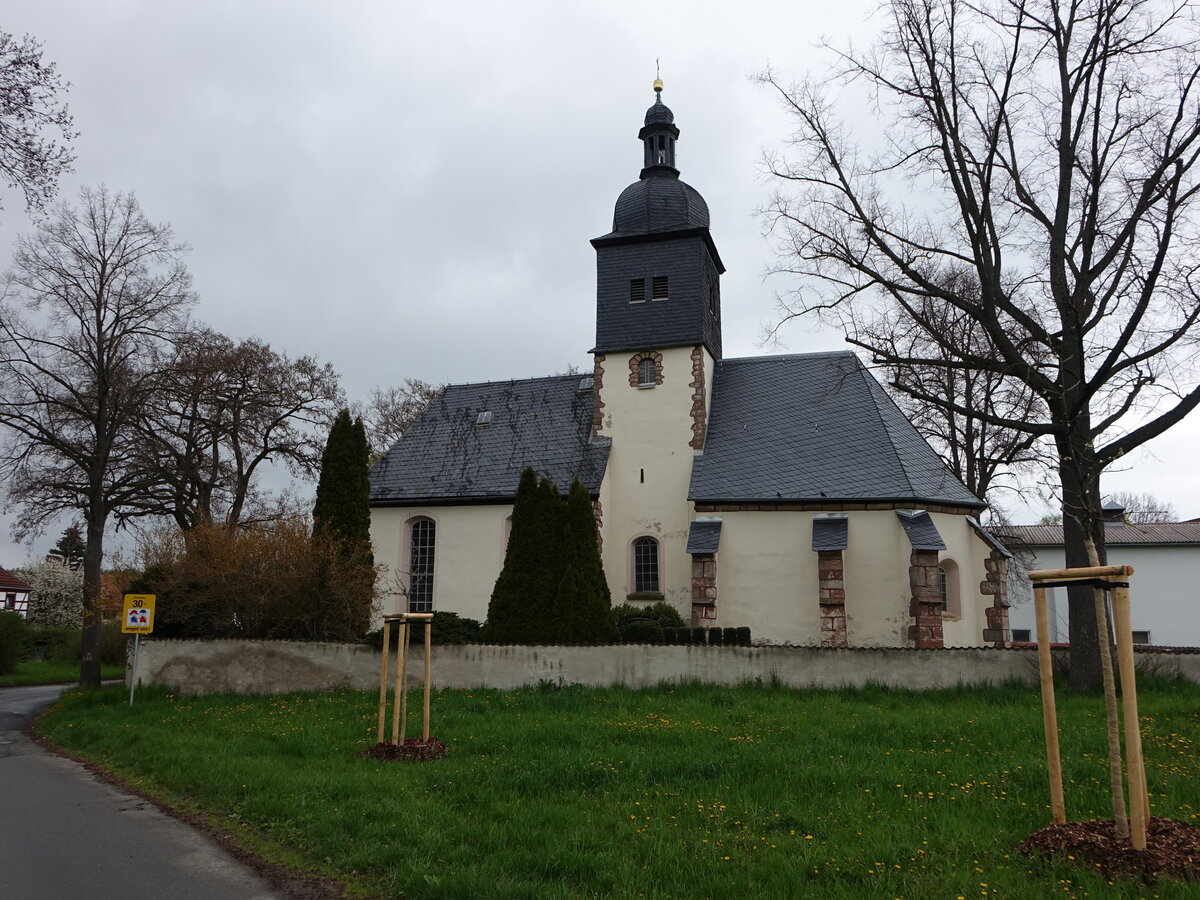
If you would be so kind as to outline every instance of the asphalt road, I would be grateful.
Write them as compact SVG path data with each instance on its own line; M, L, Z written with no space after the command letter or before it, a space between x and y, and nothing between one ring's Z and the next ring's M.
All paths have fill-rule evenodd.
M212 838L165 814L143 799L126 793L96 778L79 764L47 753L20 732L31 715L52 703L63 689L60 685L0 689L0 900L125 900L276 900L297 895L274 887L253 870L227 853Z

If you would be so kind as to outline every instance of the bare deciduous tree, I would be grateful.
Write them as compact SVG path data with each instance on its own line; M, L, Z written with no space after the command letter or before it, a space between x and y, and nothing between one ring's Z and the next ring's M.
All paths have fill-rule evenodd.
M353 416L363 420L370 449L370 458L373 463L409 428L441 390L443 386L435 386L418 379L407 379L403 385L373 389L366 403L352 405Z
M860 150L832 109L825 82L788 86L766 74L794 119L793 152L768 159L781 188L767 212L781 243L781 269L802 276L796 291L783 297L785 316L820 313L844 326L849 340L886 365L991 372L1024 385L1038 401L1043 415L1032 419L976 409L915 383L909 394L923 402L1044 439L1053 451L1065 514L1066 563L1076 567L1105 561L1099 482L1104 469L1183 419L1200 401L1195 365L1200 247L1195 208L1200 130L1200 54L1190 9L1149 0L989 0L891 0L886 33L871 53L839 53L841 83L869 84L886 130L877 151ZM1103 679L1100 635L1090 591L1070 591L1071 684L1089 690ZM870 325L887 306L901 310L941 352L912 352L872 336ZM986 337L989 353L953 341L930 312L945 307L971 319ZM955 291L946 275L968 270L979 290Z
M19 506L18 531L33 533L62 513L82 515L85 533L82 685L95 688L100 682L100 600L104 534L111 517L143 503L150 479L142 464L137 427L155 380L149 362L161 355L162 347L178 337L193 299L190 276L181 258L187 248L176 242L169 226L150 223L132 195L83 188L77 209L63 203L36 233L19 237L0 303L0 423L6 428L0 471L7 479L8 497Z
M70 170L74 158L69 143L76 135L67 106L58 102L58 97L67 87L57 73L55 65L42 59L42 44L28 35L19 41L11 34L0 30L0 173L10 187L22 190L27 210L42 210L53 196L60 176ZM46 135L57 131L63 144Z
M1044 418L1038 399L1024 383L993 370L957 368L950 364L954 358L944 345L969 348L974 355L995 358L996 354L982 326L960 310L927 298L921 306L921 320L930 323L937 339L932 338L929 330L896 309L887 309L863 328L873 342L889 348L891 357L934 360L929 364L890 364L884 366L895 401L955 474L975 495L988 502L994 516L1001 514L996 495L1002 486L1017 491L1016 478L1031 471L1041 461L1036 434L995 424L996 419L1038 421ZM966 293L976 289L968 273L958 273L949 280L951 289ZM932 404L918 398L932 395L950 400L949 404ZM984 412L980 415L961 413L954 408Z
M1142 524L1172 522L1179 521L1177 511L1171 503L1146 492L1120 491L1107 496L1107 502L1119 504L1123 508L1122 519L1127 524Z
M256 338L238 342L208 329L199 329L180 339L162 364L153 402L146 408L141 425L147 466L156 470L160 479L153 504L154 511L171 516L183 531L204 524L234 526L276 514L255 480L267 465L281 461L301 476L313 476L319 464L324 432L343 402L334 368L307 356L292 359Z

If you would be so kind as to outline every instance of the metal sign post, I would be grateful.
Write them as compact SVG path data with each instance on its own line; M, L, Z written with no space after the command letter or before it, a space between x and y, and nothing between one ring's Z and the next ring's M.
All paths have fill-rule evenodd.
M122 633L135 633L134 651L130 677L130 693L129 706L133 704L134 692L137 682L137 667L140 644L140 635L152 633L156 596L143 594L125 594L124 598L122 624Z

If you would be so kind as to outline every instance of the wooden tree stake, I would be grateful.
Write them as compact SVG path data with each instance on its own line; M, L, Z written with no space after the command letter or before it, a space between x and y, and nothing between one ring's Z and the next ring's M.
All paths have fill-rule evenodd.
M405 620L401 619L398 625L398 646L393 709L392 744L402 743L401 724L401 706L400 699L406 686L405 650L408 630Z
M1058 734L1049 626L1045 590L1035 582L1034 593L1036 616L1038 658L1046 737L1047 764L1049 773L1052 819L1055 824L1065 824L1066 817Z
M1122 691L1131 823L1131 842L1134 849L1143 851L1146 847L1146 832L1149 816L1149 808L1137 704L1135 663L1132 638L1130 605L1128 588L1114 588L1112 592L1113 613Z
M424 685L423 708L423 740L428 741L430 737L430 692L431 670L431 638L432 620L427 620L425 624L424 641Z
M389 644L390 630L390 622L385 619L383 627L383 648L381 664L380 687L377 738L377 743L383 743L386 713L388 664L390 652Z
M398 674L397 703L400 709L400 725L396 743L403 745L405 740L407 713L407 690L406 677L402 683L399 672ZM407 620L405 618L401 627L402 631L398 664L400 671L406 675L408 634Z

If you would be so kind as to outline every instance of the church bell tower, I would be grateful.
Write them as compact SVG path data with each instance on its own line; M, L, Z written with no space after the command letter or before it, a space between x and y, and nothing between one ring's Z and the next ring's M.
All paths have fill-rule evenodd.
M725 271L709 231L709 210L701 194L680 179L676 163L676 144L680 133L671 110L662 102L662 81L655 80L655 97L637 137L644 143L643 164L639 180L625 189L616 202L612 231L591 241L597 253L597 328L595 352L604 353L703 345L713 359L721 358L720 297L719 275Z

